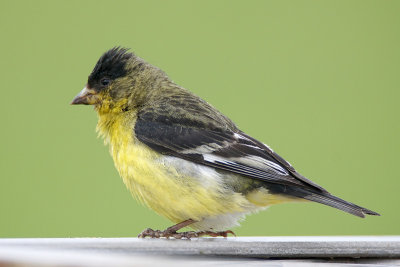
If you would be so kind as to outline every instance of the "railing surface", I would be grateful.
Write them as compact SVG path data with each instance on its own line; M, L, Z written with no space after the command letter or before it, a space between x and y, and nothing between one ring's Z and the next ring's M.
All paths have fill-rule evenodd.
M400 265L400 236L341 236L291 237L240 237L218 238L203 238L188 240L167 240L127 238L12 238L0 239L0 266L99 266L185 266L189 265L194 266L214 265L223 266L236 266L244 264L252 266L310 266L314 265L341 266L348 264L360 266L389 266Z

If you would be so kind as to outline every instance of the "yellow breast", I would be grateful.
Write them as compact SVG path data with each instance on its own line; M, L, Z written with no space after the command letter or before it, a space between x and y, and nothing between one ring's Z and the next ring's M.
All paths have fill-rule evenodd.
M202 180L198 177L193 177L175 167L163 158L165 157L152 150L134 138L133 129L135 113L128 116L120 116L100 115L97 129L110 146L110 151L117 169L125 184L134 196L160 214L177 223L190 218L199 221L207 217L228 213L246 212L250 203L243 195L226 189L222 183L214 177L206 177Z

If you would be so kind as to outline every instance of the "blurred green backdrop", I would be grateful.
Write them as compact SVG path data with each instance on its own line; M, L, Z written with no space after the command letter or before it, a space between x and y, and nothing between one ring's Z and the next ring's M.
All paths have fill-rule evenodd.
M399 161L400 9L400 1L174 1L2 1L0 5L1 50L0 73L3 82L1 86L0 185L0 237L134 236L146 227L165 228L171 224L134 200L125 188L102 141L96 138L95 127L97 119L93 109L87 106L69 106L70 101L85 85L87 77L101 54L115 45L128 46L141 57L166 71L173 80L204 98L230 117L247 133L268 144L289 161L303 174L338 196L381 213L381 217L358 218L328 207L313 203L281 204L249 217L236 232L240 235L376 235L399 234Z

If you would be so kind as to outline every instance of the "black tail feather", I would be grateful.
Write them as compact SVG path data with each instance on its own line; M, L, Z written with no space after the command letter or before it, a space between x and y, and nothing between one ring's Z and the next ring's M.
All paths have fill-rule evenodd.
M290 186L270 183L266 185L270 193L288 195L296 197L305 199L319 203L341 210L359 217L363 218L367 215L371 215L380 216L380 214L370 210L351 203L332 195L326 191L319 190L314 188L307 188L294 186Z
M380 216L380 214L365 208L359 206L334 196L326 193L320 194L315 193L311 193L302 197L303 198L312 201L316 202L333 207L346 212L354 215L360 217L364 218L366 216L364 215L369 215Z

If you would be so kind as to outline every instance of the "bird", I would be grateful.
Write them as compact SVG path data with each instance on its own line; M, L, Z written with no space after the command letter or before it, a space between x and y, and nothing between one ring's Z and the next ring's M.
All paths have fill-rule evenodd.
M224 237L234 233L230 228L238 226L245 216L265 209L274 204L300 201L317 202L363 218L367 215L379 215L378 213L334 196L325 189L298 173L291 164L276 153L268 146L240 130L234 122L211 105L188 90L178 85L161 69L145 61L127 48L117 46L106 51L98 60L88 78L87 83L83 90L72 100L71 104L93 105L98 116L97 131L109 148L116 168L124 183L134 197L175 224L164 230L145 229L137 237L189 239L203 236ZM177 232L185 227L191 227L193 231Z

